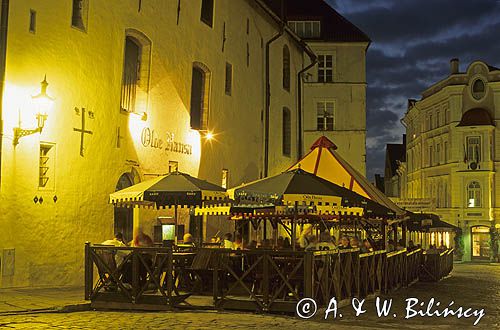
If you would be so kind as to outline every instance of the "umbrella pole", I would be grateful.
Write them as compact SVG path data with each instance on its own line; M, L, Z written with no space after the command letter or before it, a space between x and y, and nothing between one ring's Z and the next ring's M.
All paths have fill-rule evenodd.
M177 201L174 206L174 222L175 226L174 235L174 244L177 244L178 226L178 221L177 216L178 218L178 213L177 206L178 208Z
M291 222L291 234L292 232L291 242L293 250L294 252L296 249L296 222L298 214L298 203L296 200L294 207L294 215Z

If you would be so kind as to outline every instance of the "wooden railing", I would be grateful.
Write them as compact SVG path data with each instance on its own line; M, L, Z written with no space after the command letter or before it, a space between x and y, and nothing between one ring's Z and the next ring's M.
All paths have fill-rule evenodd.
M259 250L239 251L229 254L225 252L216 252L220 259L220 274L214 276L214 303L217 308L254 310L263 311L289 311L303 296L312 296L312 272L307 270L312 268L312 253L306 252Z
M135 248L129 247L95 246L86 243L85 248L85 300L91 300L94 307L119 308L130 305L143 306L154 305L158 307L168 309L173 307L186 299L190 294L181 294L182 288L177 278L184 276L183 271L186 265L191 263L188 259L195 254L175 253L170 248Z
M420 269L419 276L422 281L438 281L445 277L452 271L453 267L453 249L440 252L435 251L434 253L426 253L423 255Z
M93 307L120 308L142 308L167 309L177 306L192 294L212 296L212 306L219 309L235 309L265 312L272 311L289 312L295 310L296 303L305 297L312 298L320 305L326 306L334 296L338 301L355 297L362 298L408 286L420 279L439 280L451 272L453 265L453 251L449 250L439 254L423 254L421 249L409 252L405 250L392 252L378 251L361 254L359 249L322 251L290 251L254 250L233 251L225 249L201 248L194 253L178 253L169 248L122 248L85 244L85 298L92 301Z

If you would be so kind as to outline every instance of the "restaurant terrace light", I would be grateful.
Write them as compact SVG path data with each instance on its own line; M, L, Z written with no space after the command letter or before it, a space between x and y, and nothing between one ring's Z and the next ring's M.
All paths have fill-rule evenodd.
M48 95L46 91L47 89L48 83L45 76L43 81L41 83L41 89L39 94L32 96L33 105L35 109L36 113L37 124L37 128L31 129L24 129L20 127L14 127L14 135L13 144L16 145L19 143L19 139L25 136L27 136L35 133L42 132L49 112L52 107L54 99Z

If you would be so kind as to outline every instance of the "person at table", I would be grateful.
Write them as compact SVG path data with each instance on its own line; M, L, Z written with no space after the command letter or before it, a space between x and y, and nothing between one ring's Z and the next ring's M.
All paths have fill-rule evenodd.
M396 246L394 240L390 239L389 239L387 247L387 252L392 252L396 250Z
M338 249L350 249L351 247L350 243L349 236L345 235L341 237L339 247L338 245Z
M331 250L335 249L335 246L329 232L326 230L320 233L320 240L318 244L317 242L317 250Z
M444 243L444 241L441 241L441 244L438 248L438 250L443 251L447 250L447 247Z
M317 240L316 236L311 234L312 235L308 235L307 239L309 243L305 248L305 251L312 251L317 250Z
M223 246L223 247L227 249L231 249L233 248L232 235L231 233L227 233L224 235Z
M414 243L413 240L409 240L407 250L409 251L413 251L417 249L417 248Z
M124 242L122 233L118 232L119 233L116 233L113 239L110 239L105 241L100 244L104 245L108 245L118 247L125 247L127 246ZM115 255L116 265L119 266L122 262L125 257L128 253L128 252L121 250L117 250Z
M354 236L350 238L350 244L351 248L356 249L356 248L360 248L360 245L358 237Z
M151 247L154 245L153 241L150 236L145 233L144 232L142 228L138 228L131 243L132 248L133 247Z
M127 246L124 242L122 233L118 232L119 233L116 233L113 239L110 239L105 241L100 244L104 245L110 245L118 247L125 247Z
M312 226L308 224L307 223L304 227L304 228L299 237L299 244L301 248L305 249L310 243L310 239L312 231Z
M363 241L363 245L361 247L361 253L366 253L373 252L374 249L373 248L369 240L368 239L364 239Z
M283 241L283 249L291 249L291 246L290 241L288 237L285 237Z
M232 249L236 250L241 249L239 250L243 249L243 242L241 234L237 233L235 236L235 239L232 245Z
M195 246L193 236L189 233L185 233L183 237L183 245L194 247Z

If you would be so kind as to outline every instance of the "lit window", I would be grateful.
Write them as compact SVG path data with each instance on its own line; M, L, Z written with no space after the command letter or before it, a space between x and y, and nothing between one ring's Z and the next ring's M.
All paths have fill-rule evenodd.
M481 190L480 185L477 181L473 181L468 185L467 190L467 207L472 208L477 207L481 207Z
M330 101L318 101L317 104L317 131L332 131L334 128L334 102Z
M282 139L282 143L283 155L288 156L290 156L291 152L291 114L289 109L285 107L283 108Z
M223 169L222 172L222 180L221 187L226 188L227 188L228 184L229 174L229 170L227 169Z
M225 82L225 91L226 95L231 95L232 91L232 85L233 71L232 66L231 64L226 62Z
M324 82L329 83L333 82L333 56L331 55L319 55L318 58L318 82Z
M73 0L72 15L72 20L71 22L72 26L81 30L85 31L87 27L88 11L88 4L89 6L88 0Z
M283 60L282 58L283 72L282 76L283 82L283 88L288 91L290 90L290 54L289 49L287 45L284 45L283 50Z
M213 18L214 0L202 0L201 13L201 21L211 27L213 26Z
M178 162L176 161L169 161L168 163L169 173L177 172L178 170Z
M476 79L478 80L475 80L472 86L472 93L473 97L477 100L479 100L483 98L485 94L485 86L484 82L480 79Z
M306 39L311 38L320 38L321 34L321 25L320 21L289 21L288 26L299 36Z

